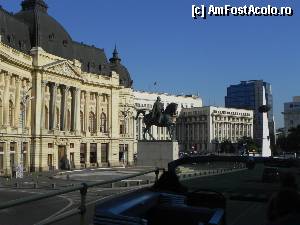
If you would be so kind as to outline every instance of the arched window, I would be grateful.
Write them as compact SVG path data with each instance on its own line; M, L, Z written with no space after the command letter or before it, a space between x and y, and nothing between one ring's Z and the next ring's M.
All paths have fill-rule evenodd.
M96 123L96 118L94 113L92 112L90 112L89 117L89 131L92 133L96 133L96 126L97 128Z
M107 132L107 124L106 126L107 122L106 115L103 111L101 114L100 121L100 132L105 133Z
M80 111L80 118L81 132L85 131L84 130L84 115L82 111Z
M12 126L14 125L14 106L12 101L10 99L9 104L9 125Z
M44 125L45 129L47 129L48 131L49 127L49 111L47 106L45 106L45 112Z
M67 115L67 130L70 131L71 129L71 113L69 109L68 108Z

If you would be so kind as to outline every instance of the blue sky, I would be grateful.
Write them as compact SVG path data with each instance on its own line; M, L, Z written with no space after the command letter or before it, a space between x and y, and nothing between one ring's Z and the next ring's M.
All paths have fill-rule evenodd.
M283 109L283 103L291 100L292 96L300 95L300 3L296 0L201 0L106 0L87 0L83 1L65 0L45 0L49 6L48 12L62 24L70 34L74 40L79 41L105 49L106 54L109 58L116 42L123 63L128 68L134 81L134 87L139 90L145 90L190 94L199 93L206 105L210 104L223 105L227 86L237 83L241 80L262 79L272 84L274 99L274 110L277 127L283 126L283 119L281 113ZM291 6L294 10L294 17L210 17L205 20L200 19L194 20L191 16L191 9L193 4L199 5L205 3L221 6L227 4L234 6L254 5L263 6L270 4L276 6ZM17 12L20 8L20 0L0 0L0 4L8 11ZM154 86L155 81L158 85Z

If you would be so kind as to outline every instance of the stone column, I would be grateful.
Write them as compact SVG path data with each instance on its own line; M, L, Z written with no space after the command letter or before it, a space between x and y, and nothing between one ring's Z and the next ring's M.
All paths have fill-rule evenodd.
M139 118L139 140L142 140L143 138L143 118L139 117L138 120Z
M25 127L27 128L31 127L31 104L32 106L31 101L33 100L29 100L27 103L26 116L26 118L24 118L25 122ZM30 96L31 96L31 91L27 94Z
M4 88L3 101L3 123L4 127L8 127L9 123L9 95L10 79L10 75L12 74L5 73L4 76L5 84Z
M45 90L47 83L47 81L43 80L41 83L41 89L42 93L41 94L42 98L41 109L41 128L42 130L45 129ZM48 121L49 119L49 114L48 116ZM49 124L49 120L47 123ZM48 111L49 113L49 110Z
M79 133L78 134L81 132L80 115L80 109L81 97L80 99L81 95L81 92L79 88L75 88L75 105L74 118L75 116L74 120L75 124L74 125L75 131Z
M87 135L89 135L90 134L89 129L89 119L90 103L90 94L87 90L85 93L85 130Z
M133 136L134 140L137 140L136 135L136 131L137 119L136 121L134 116L133 119Z
M62 126L61 126L63 131L67 131L67 111L68 107L67 104L68 92L70 87L69 86L65 86L65 88L63 90L62 112Z
M60 86L56 83L54 83L51 88L52 88L51 99L51 110L49 110L49 116L51 123L50 129L53 130L57 129L56 128L56 105L57 91L57 87Z
M14 114L15 120L14 119L15 123L15 126L18 127L19 127L19 123L20 107L21 102L20 95L20 83L21 85L20 79L18 76L16 79L15 85L16 83L16 87L15 104L15 116Z
M112 98L112 95L107 95L106 97L108 110L107 121L107 125L109 129L109 135L111 138L114 134L114 136L119 136L119 122L114 123L114 124L116 127L114 131L112 120L113 120L113 114L112 107L114 107L113 101L115 104L115 105L119 104L118 98L117 100ZM119 119L118 115L119 109L116 109L114 119L115 117L116 121L119 121Z
M96 129L97 135L100 135L100 118L101 112L100 99L101 95L98 93L96 93Z

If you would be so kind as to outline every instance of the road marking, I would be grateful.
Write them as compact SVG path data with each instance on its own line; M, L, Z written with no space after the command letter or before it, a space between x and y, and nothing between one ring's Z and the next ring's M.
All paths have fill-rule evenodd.
M41 221L34 223L35 224L39 224L43 223L43 222L48 220L52 218L57 216L63 212L74 204L74 201L70 198L63 196L58 196L56 197L60 197L65 199L69 201L69 204L60 210L46 218Z

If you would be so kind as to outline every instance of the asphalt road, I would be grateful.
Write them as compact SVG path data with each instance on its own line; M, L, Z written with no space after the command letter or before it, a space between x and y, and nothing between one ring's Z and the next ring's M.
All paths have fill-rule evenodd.
M52 215L68 205L69 203L68 199L61 196L50 198L46 200L41 200L23 205L18 206L0 210L0 225L19 225L32 224L43 219L48 216ZM11 200L19 199L20 198L34 195L38 195L40 192L34 192L27 190L0 189L0 203L5 202Z
M53 191L51 185L55 183L55 190L60 189L85 182L103 181L136 174L144 170L142 169L136 169L114 169L77 171L72 173L65 173L54 177L50 174L40 174L40 176L28 176L21 180L12 179L10 182L3 178L0 183L0 201L1 203L17 199L24 197L37 195ZM54 217L69 210L78 208L81 200L80 193L81 192L77 191L46 199L2 210L0 210L0 225L26 225L37 224L45 219ZM116 194L125 193L140 187L135 186L137 182L148 180L154 180L155 176L153 175L149 175L147 176L142 176L128 180L130 187L118 187L122 184L118 184L113 188L100 187L94 188L89 188L86 199L88 207L87 220L86 224L90 224L92 220L94 206L95 202L104 200L111 196L115 196ZM61 223L56 222L55 224L76 224L78 222L77 217L74 217ZM34 189L33 184L38 182L38 188ZM15 188L15 183L19 182L19 188ZM69 179L67 179L67 174L69 174Z
M247 170L220 175L201 177L183 181L192 191L201 188L214 190L223 193L227 198L227 220L229 225L244 225L265 224L265 215L267 207L267 202L247 201L233 197L242 196L246 197L253 196L267 200L279 187L278 183L272 184L262 182L261 178L263 167L258 167L251 171ZM73 192L45 200L41 200L37 202L24 205L5 210L0 210L0 225L21 225L34 224L45 219L78 207L80 202L80 196L79 192ZM90 225L92 222L95 204L100 201L106 200L112 196L130 191L134 191L137 187L132 187L126 188L118 187L113 189L101 188L97 188L89 189L87 196L87 211L85 224ZM51 191L46 188L42 189L18 189L12 190L3 187L0 191L0 201L6 201L30 195L34 195ZM121 176L129 175L124 172L111 174L107 171L101 177L93 172L89 173L81 172L73 176L77 182L88 181L90 176L91 180L99 179L108 179L112 176L117 174ZM80 216L73 216L61 222L55 222L56 225L80 224ZM58 179L51 179L49 182L55 181L61 185L67 186L75 180L66 180L63 176ZM44 180L45 184L47 187L47 181ZM132 170L129 174L133 174Z

